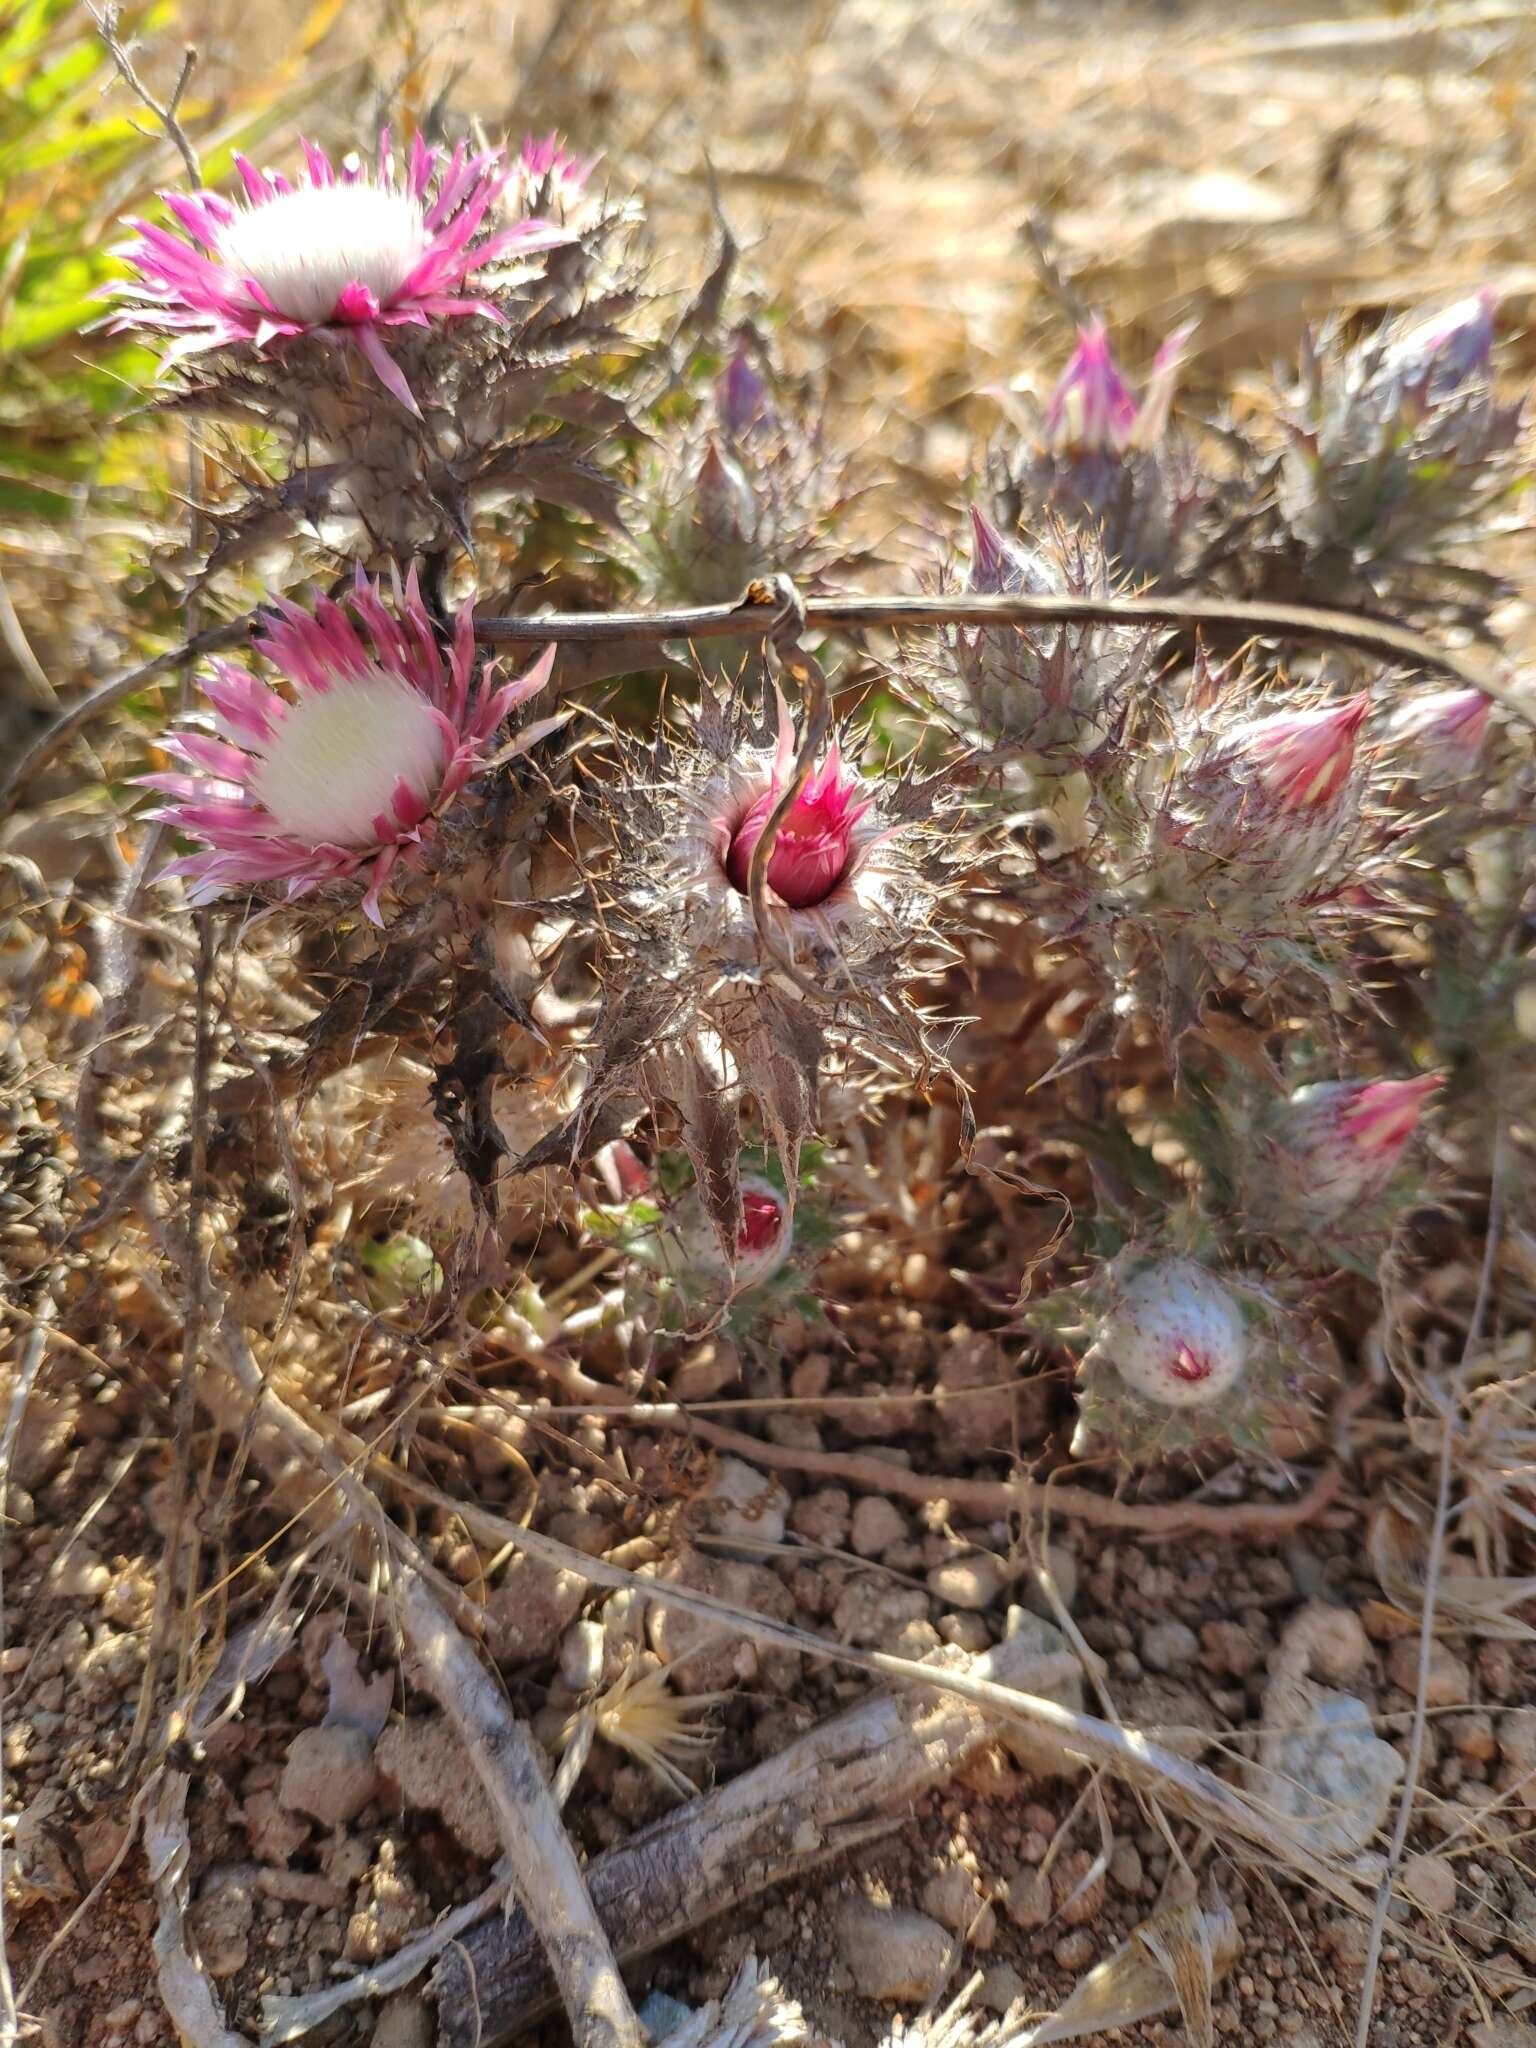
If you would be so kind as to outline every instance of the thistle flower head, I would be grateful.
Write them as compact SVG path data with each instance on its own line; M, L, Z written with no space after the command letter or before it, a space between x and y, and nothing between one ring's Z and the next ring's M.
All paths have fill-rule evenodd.
M118 288L117 329L144 328L173 337L167 361L210 349L247 346L259 352L307 334L357 346L386 388L411 412L417 409L410 388L384 341L385 330L470 315L499 317L487 300L470 294L471 275L514 248L526 254L564 243L567 231L528 218L486 235L484 218L512 175L497 152L470 155L461 143L448 157L416 138L403 169L398 167L386 132L372 175L348 159L338 171L319 147L304 144L305 169L296 183L235 158L244 189L243 201L215 192L163 195L176 227L136 220L136 238L122 249L138 280Z
M810 909L826 901L842 883L854 854L856 827L871 807L872 797L860 797L861 779L844 773L839 746L834 742L821 769L813 773L784 817L775 837L767 871L767 884L781 902L795 909ZM751 856L780 798L791 761L785 761L785 750L794 736L785 718L772 781L747 810L730 831L724 858L725 871L736 889L747 892Z
M741 1222L737 1230L734 1259L725 1262L715 1230L697 1198L681 1206L676 1227L677 1239L691 1272L708 1280L728 1280L737 1294L759 1286L784 1267L793 1247L793 1217L783 1192L761 1174L743 1172L739 1176Z
M1282 812L1311 816L1332 805L1349 782L1354 768L1357 738L1370 709L1369 695L1363 692L1343 702L1262 717L1240 728L1231 737L1238 760L1250 770L1254 781Z
M1455 688L1424 693L1409 700L1392 715L1388 729L1392 738L1401 743L1416 771L1436 777L1464 775L1477 765L1487 739L1493 701L1479 690Z
M1144 632L1102 626L958 627L934 649L915 648L910 660L936 696L956 711L973 743L1023 757L1038 776L1057 776L1075 769L1103 742L1128 692L1145 673L1150 640ZM1056 520L1046 521L1030 543L1000 530L978 507L970 508L970 563L965 587L980 594L1108 595L1116 588L1100 544L1090 532L1075 531Z
M1425 1103L1441 1085L1441 1076L1433 1074L1407 1079L1309 1084L1292 1092L1279 1133L1289 1194L1309 1223L1332 1223L1356 1205L1378 1197L1392 1177L1415 1130Z
M566 148L564 137L553 131L543 138L526 135L514 163L503 197L503 206L527 217L547 209L562 218L583 199L597 159L579 157Z
M1145 397L1140 401L1122 377L1109 346L1104 322L1096 319L1079 331L1076 348L1046 407L1042 424L1048 446L1057 453L1122 454L1132 448L1148 449L1156 445L1167 425L1175 381L1192 328L1180 329L1166 339L1158 351Z
M1423 319L1411 315L1399 333L1382 349L1381 374L1411 387L1422 387L1430 401L1442 399L1471 377L1488 375L1492 364L1497 293L1486 285L1475 294Z
M162 743L193 771L148 775L143 782L174 800L152 815L203 842L203 848L164 870L188 878L190 899L200 905L241 887L276 884L292 900L329 881L364 876L363 910L381 923L380 896L397 861L417 859L438 815L487 757L495 732L510 711L543 687L551 671L553 648L524 677L494 689L476 680L472 605L463 606L448 656L439 649L413 570L393 614L360 570L345 605L319 598L311 613L281 599L252 642L287 685L283 695L240 666L218 660L202 688L216 731L183 730Z
M1172 1408L1203 1406L1228 1393L1243 1371L1249 1347L1240 1303L1214 1274L1192 1260L1170 1256L1148 1264L1125 1284L1099 1332L1099 1346L1128 1387L1148 1400Z

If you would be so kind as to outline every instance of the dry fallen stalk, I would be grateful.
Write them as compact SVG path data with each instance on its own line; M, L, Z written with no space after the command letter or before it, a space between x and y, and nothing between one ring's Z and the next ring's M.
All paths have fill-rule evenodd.
M804 1875L832 1857L900 1823L914 1794L954 1771L997 1727L997 1715L952 1694L910 1689L880 1693L828 1720L766 1762L668 1815L589 1866L588 1887L621 1961L641 1955L775 1884ZM444 1951L437 1965L438 2048L491 2048L512 2039L554 2003L554 1990L535 1935L521 1912L484 1923ZM1021 1636L970 1662L962 1673L997 1686L1036 1681L1037 1656Z
M584 1884L579 1864L545 1779L541 1753L456 1627L410 1556L410 1548L369 1489L320 1433L272 1392L239 1332L226 1324L215 1348L244 1392L316 1473L323 1473L347 1506L354 1509L390 1554L401 1622L409 1649L467 1749L498 1814L509 1869L558 1982L578 2048L642 2048L644 2033L628 1999Z

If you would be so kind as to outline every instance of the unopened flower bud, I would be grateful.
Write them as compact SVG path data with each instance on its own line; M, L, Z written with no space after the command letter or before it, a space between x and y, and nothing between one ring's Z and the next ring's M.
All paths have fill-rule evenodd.
M1043 424L1049 446L1056 451L1122 452L1129 444L1139 411L1136 399L1122 378L1111 353L1103 321L1095 320L1079 331L1076 348L1046 407Z
M1468 772L1477 764L1486 741L1493 701L1478 689L1450 689L1427 693L1411 700L1394 713L1389 723L1390 735L1410 746L1413 766L1432 775L1455 776Z
M782 1191L762 1175L744 1172L740 1177L742 1219L738 1231L734 1264L728 1266L718 1239L696 1196L690 1198L679 1213L677 1235L690 1269L699 1276L715 1280L729 1279L737 1293L759 1286L778 1272L790 1255L793 1239L793 1226L788 1203Z
M1415 1129L1424 1103L1441 1085L1441 1077L1433 1074L1409 1079L1309 1084L1291 1094L1282 1140L1288 1178L1293 1184L1293 1199L1310 1222L1333 1222L1355 1205L1378 1197L1394 1173Z
M777 829L766 875L770 891L792 909L812 909L833 895L847 872L854 850L854 829L870 807L871 799L859 797L860 779L844 774L840 750L835 741L822 768L812 775ZM752 853L780 797L784 779L776 772L773 783L755 799L731 832L724 863L728 878L739 891L747 892Z
M1256 781L1281 810L1298 814L1314 814L1328 806L1348 782L1354 765L1357 737L1369 710L1369 697L1362 692L1353 698L1313 710L1281 713L1254 720L1234 735L1239 758L1251 765Z
M1382 353L1382 371L1406 386L1423 386L1430 401L1442 399L1472 376L1487 374L1491 366L1495 329L1496 292L1485 286L1479 292L1410 327Z
M715 410L721 429L732 441L739 441L772 416L765 384L753 366L745 337L739 339L731 359L714 386Z
M1099 1347L1129 1388L1149 1401L1175 1408L1200 1406L1213 1401L1229 1390L1241 1375L1246 1360L1247 1338L1242 1310L1232 1293L1206 1268L1187 1258L1167 1257L1145 1267L1125 1285L1100 1331Z
M758 516L757 498L742 466L711 439L695 479L692 510L695 527L708 542L719 547L736 547L751 540L756 531Z

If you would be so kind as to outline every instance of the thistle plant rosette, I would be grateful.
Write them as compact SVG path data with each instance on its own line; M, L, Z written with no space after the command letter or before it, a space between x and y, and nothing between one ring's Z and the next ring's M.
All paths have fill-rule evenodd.
M692 731L678 739L664 727L649 754L627 749L600 802L612 853L593 901L605 998L600 1026L589 1050L587 1092L571 1136L602 1129L602 1107L624 1097L671 1112L720 1243L728 1255L742 1224L737 1164L743 1108L750 1099L792 1189L801 1145L819 1126L821 1080L832 1069L845 1079L862 1062L910 1071L939 1058L908 984L941 950L935 928L946 841L935 820L936 786L850 769L851 733L832 744L777 831L767 870L770 950L761 943L746 888L752 851L795 767L796 725L780 698L771 724L747 711L738 692L722 702L703 686Z
M193 772L156 773L140 779L171 801L149 815L204 843L200 849L171 863L162 874L184 878L194 905L251 888L290 902L330 885L365 882L360 905L370 922L382 924L382 895L400 865L419 864L443 814L495 752L496 734L511 711L543 689L552 670L553 647L522 677L494 688L476 659L472 604L461 608L449 650L440 649L413 568L392 612L360 570L344 604L318 597L311 612L279 599L252 642L286 684L285 695L236 664L217 660L201 686L215 729L174 732L160 742ZM524 750L558 721L527 725L501 757Z
M1402 315L1353 348L1345 346L1338 322L1304 341L1299 379L1280 420L1287 440L1278 473L1278 510L1296 570L1319 597L1365 592L1464 600L1475 583L1493 600L1497 581L1446 557L1485 532L1516 481L1507 458L1521 433L1523 406L1500 403L1493 383L1494 299L1486 290L1444 313Z
M1044 511L1096 533L1117 572L1144 582L1165 580L1175 568L1181 544L1206 495L1188 451L1170 431L1172 400L1193 328L1189 325L1168 336L1157 351L1145 393L1139 398L1118 369L1101 319L1079 330L1076 347L1039 420L1030 445L1016 458L1001 457L998 496L1005 526Z
M411 413L419 407L384 337L390 330L465 317L500 318L495 306L473 292L472 275L514 248L527 255L567 240L566 230L527 218L491 233L483 232L486 216L514 174L499 152L471 153L460 143L449 156L415 138L402 169L385 131L372 175L350 158L337 171L323 149L304 143L305 170L295 182L236 157L245 203L213 191L161 194L177 229L138 219L135 239L120 250L139 280L114 288L124 307L112 324L119 330L139 328L168 335L167 364L210 349L266 352L305 335L358 349L382 385Z
M1080 1287L1046 1299L1030 1312L1030 1320L1058 1337L1080 1355L1074 1390L1079 1414L1070 1448L1078 1457L1110 1457L1123 1466L1143 1466L1162 1457L1220 1448L1266 1452L1283 1428L1291 1436L1300 1433L1310 1402L1308 1382L1317 1370L1305 1320L1255 1274L1222 1268L1176 1251L1131 1243Z

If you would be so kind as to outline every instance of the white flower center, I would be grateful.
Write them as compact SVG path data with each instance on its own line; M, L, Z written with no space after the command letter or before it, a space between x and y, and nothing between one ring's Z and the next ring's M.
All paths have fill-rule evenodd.
M240 211L218 237L217 252L222 261L241 276L257 283L280 313L293 320L322 324L332 317L341 292L352 282L368 286L383 309L391 304L427 250L429 240L421 203L407 193L361 181L329 186L303 186Z
M361 679L334 680L325 691L306 691L284 714L251 779L251 787L283 832L307 844L368 845L379 840L374 820L389 810L397 781L402 777L417 796L430 802L440 786L445 765L445 740L428 702L408 682L376 668Z

